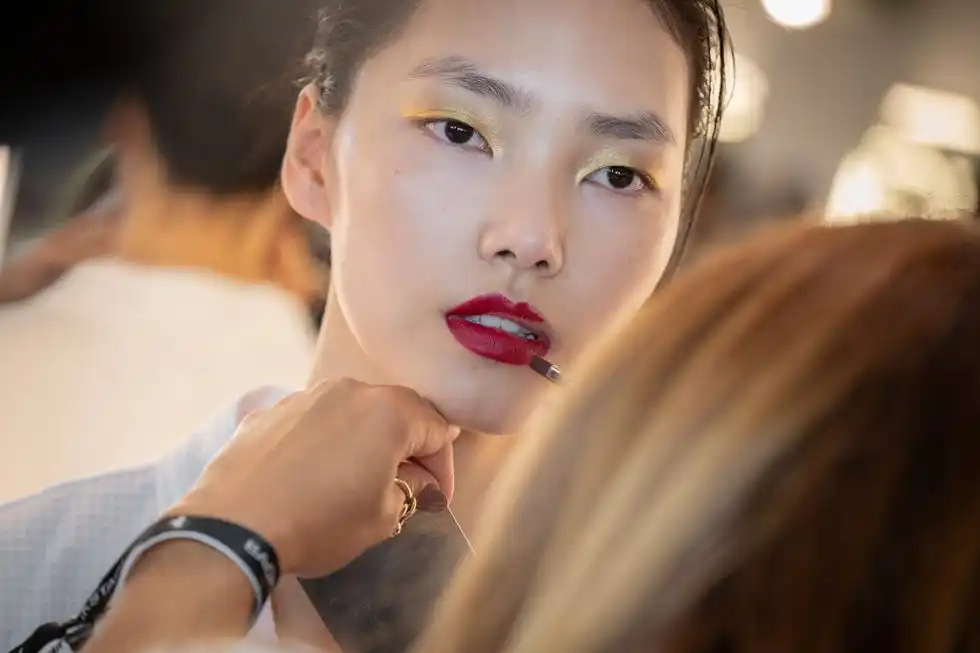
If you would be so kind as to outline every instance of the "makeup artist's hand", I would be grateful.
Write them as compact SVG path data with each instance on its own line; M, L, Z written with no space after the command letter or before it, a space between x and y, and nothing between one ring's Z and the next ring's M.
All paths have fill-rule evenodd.
M405 495L394 482L397 477L407 482L419 501L419 510L445 507L453 493L452 443L459 433L429 403L405 388L369 386L352 380L341 380L290 396L271 409L252 414L243 422L234 438L207 467L195 487L169 513L213 516L237 523L265 536L277 551L283 575L318 576L332 572L394 533Z

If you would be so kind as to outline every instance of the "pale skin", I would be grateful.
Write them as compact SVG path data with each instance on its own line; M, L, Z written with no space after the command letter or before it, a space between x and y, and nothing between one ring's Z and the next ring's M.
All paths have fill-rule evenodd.
M488 480L469 472L503 445L482 433L515 433L550 388L526 368L504 366L478 357L458 346L444 325L444 312L468 298L487 292L501 292L539 308L558 336L548 357L569 371L578 352L645 303L663 273L677 232L689 93L684 55L642 1L615 0L599 11L587 0L489 3L434 0L425 2L397 41L365 64L344 116L339 121L317 112L314 89L306 89L298 100L282 182L294 209L331 229L333 248L332 284L313 379L352 377L371 383L392 383L413 388L435 404L449 420L468 429L455 448L461 482L453 511L472 527L477 507L466 500L472 483L477 504ZM419 65L448 56L465 57L481 72L507 83L529 100L530 107L512 108L441 78L418 75ZM654 114L674 139L599 137L587 125L591 112L626 117ZM493 125L463 147L446 143L442 125L419 124L439 114L477 114ZM601 175L611 163L629 165L653 178L658 187L614 191ZM482 140L497 148L493 156L478 149ZM602 43L602 48L580 48L580 43Z
M330 228L333 246L331 288L312 383L352 377L367 384L409 387L435 407L423 420L445 420L464 429L455 441L453 511L469 533L479 521L483 497L517 439L492 434L514 434L553 388L529 370L488 361L460 347L444 325L445 311L474 296L495 291L537 307L556 334L549 358L574 375L574 362L586 346L636 312L653 292L668 262L678 230L690 91L685 55L643 1L607 0L600 11L592 0L426 0L396 40L364 64L342 117L331 117L318 110L315 89L307 88L299 95L282 176L284 190L295 211ZM176 564L162 548L116 605L119 613L88 648L107 651L151 613L141 595L179 594L192 604L204 605L180 584ZM335 495L334 470L347 465L324 435L314 476L283 473L275 493L309 499ZM331 640L288 580L272 602L281 632L329 649ZM237 604L209 606L213 628L186 614L167 620L168 639L244 633L248 596ZM244 504L227 488L194 508L247 519ZM464 88L471 73L501 84L513 102ZM223 564L207 551L193 565L221 576ZM321 434L344 415L338 413L316 425ZM336 541L337 530L316 533L318 542ZM344 487L349 496L367 490L355 485ZM469 136L458 143L459 122ZM348 552L358 542L336 544ZM302 611L311 619L290 619ZM377 481L391 490L390 478Z

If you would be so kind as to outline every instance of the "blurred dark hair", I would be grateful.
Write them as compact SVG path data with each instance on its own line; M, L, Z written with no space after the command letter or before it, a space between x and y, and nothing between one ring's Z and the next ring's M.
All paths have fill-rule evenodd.
M104 8L103 24L111 25L109 38L115 41L119 57L126 61L120 74L120 91L133 93L146 107L155 144L164 163L170 184L199 188L213 194L235 194L266 191L277 183L296 95L295 80L301 75L302 63L315 29L316 0L155 0L139 2L110 1Z

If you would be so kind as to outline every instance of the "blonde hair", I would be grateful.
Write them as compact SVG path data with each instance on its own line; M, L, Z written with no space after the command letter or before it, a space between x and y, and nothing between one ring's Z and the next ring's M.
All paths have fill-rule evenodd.
M628 653L632 651L824 653L928 653L980 651L980 234L968 225L907 221L842 228L804 226L784 227L711 257L672 284L629 329L582 367L553 423L543 424L509 472L488 517L488 536L451 586L431 627L415 649L420 653Z
M218 638L188 643L163 646L150 649L142 653L329 653L309 645L293 641L279 642L258 640L251 638L245 639Z

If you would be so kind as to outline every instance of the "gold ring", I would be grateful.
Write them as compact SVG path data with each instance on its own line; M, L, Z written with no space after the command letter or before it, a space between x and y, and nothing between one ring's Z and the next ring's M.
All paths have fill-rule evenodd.
M417 510L417 500L408 483L401 479L396 477L394 481L397 487L402 491L405 496L394 532L394 537L400 534L406 522L414 516Z

